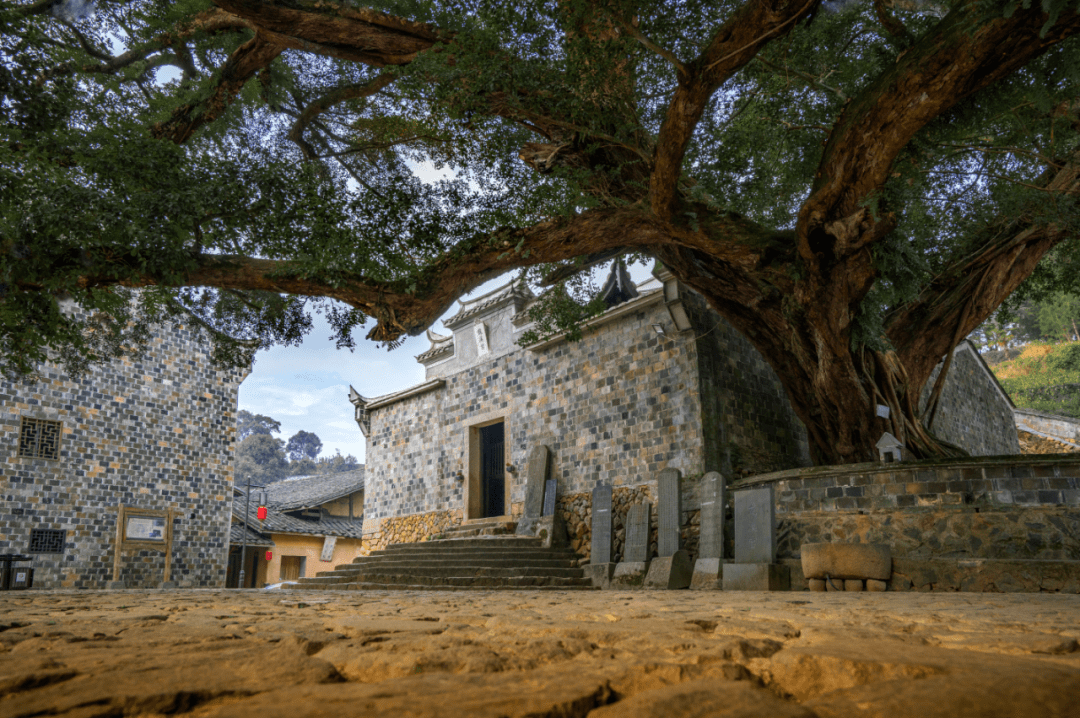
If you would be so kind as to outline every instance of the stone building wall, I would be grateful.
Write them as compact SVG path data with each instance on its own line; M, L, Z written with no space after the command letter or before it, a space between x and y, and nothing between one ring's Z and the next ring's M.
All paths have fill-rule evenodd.
M225 581L232 488L232 459L236 430L237 392L245 372L217 369L209 362L209 348L195 341L189 330L180 326L157 329L148 356L138 361L124 360L94 369L76 381L55 367L43 367L41 382L28 385L0 381L0 553L26 553L32 528L66 530L63 553L34 553L35 587L103 588L112 577L119 505L154 510L174 510L171 578L183 587L222 587ZM62 421L59 459L18 457L21 417ZM163 574L164 552L140 549L123 551L121 578L130 587L160 586Z
M690 479L721 467L725 453L730 453L737 469L754 473L809 464L805 430L792 411L776 375L753 347L693 293L682 298L695 328L678 333L659 290L611 310L620 315L586 332L580 342L552 341L526 349L512 344L526 327L511 325L517 305L497 304L490 313L477 312L474 319L488 328L492 353L487 358L470 355L473 366L452 374L443 374L449 360L440 359L428 376L446 383L369 411L365 531L376 532L386 518L465 509L465 478L469 475L468 427L498 418L506 422L507 462L522 469L531 445L548 444L560 497L590 491L598 480L620 487L653 484L658 470L677 467ZM509 502L521 502L524 491L524 472L511 475ZM472 336L468 325L453 338L462 354ZM653 325L665 326L665 336L658 336Z
M387 517L463 508L463 485L454 478L459 471L468 474L468 428L480 421L504 418L509 462L523 468L530 447L539 443L551 447L553 472L560 495L588 491L599 479L619 486L644 484L661 469L670 466L687 472L701 472L703 441L697 385L696 347L692 335L659 337L649 325L669 320L664 304L657 302L619 320L617 332L609 325L588 333L578 342L561 342L536 350L525 349L489 360L446 378L444 387L371 411L368 439L365 531ZM510 502L524 499L524 471L511 477Z
M931 429L939 438L963 447L973 456L989 456L1021 453L1013 415L1012 403L970 343L964 342L955 351ZM942 364L938 364L924 387L920 400L920 409L925 408Z
M761 355L741 333L708 307L704 299L697 293L687 291L684 301L689 309L697 339L701 401L706 408L703 418L707 440L705 449L707 470L720 470L729 454L731 466L729 471L735 475L758 474L811 464L806 428L796 416L779 378Z

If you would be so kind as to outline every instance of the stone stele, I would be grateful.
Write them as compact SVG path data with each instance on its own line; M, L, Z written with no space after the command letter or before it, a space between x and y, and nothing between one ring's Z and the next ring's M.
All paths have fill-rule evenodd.
M805 543L800 547L803 574L808 578L823 579L827 576L839 579L865 579L888 580L892 572L892 560L890 547L884 544Z
M724 543L724 515L726 499L726 487L724 477L718 472L709 472L704 475L701 485L702 489L700 516L700 533L698 554L699 558L722 558Z
M680 479L681 475L678 469L669 468L661 471L658 476L658 556L663 557L671 557L680 547L681 501Z
M610 587L614 589L629 589L642 588L647 577L651 562L647 561L635 562L621 562L616 565L610 580Z
M629 562L644 563L648 561L649 545L649 531L651 507L651 503L647 501L631 506L628 512L625 539L624 561Z
M612 487L606 484L597 484L592 493L591 516L591 547L590 562L594 564L606 564L612 562L613 554Z
M693 565L686 550L680 549L670 556L656 558L651 561L645 581L645 588L662 589L681 589L688 588L692 579Z
M748 489L735 492L734 501L735 506L734 517L734 562L739 563L752 563L771 564L775 562L776 554L776 523L773 485L769 485L762 488Z
M544 488L548 473L550 451L546 445L537 445L531 450L527 460L526 469L526 475L525 498L522 516L518 522L516 533L520 535L535 535L536 524L542 513Z
M728 563L724 566L723 579L723 591L785 591L790 589L790 571L786 565L769 563Z
M723 573L726 560L719 558L698 558L695 563L691 581L689 588L693 590L722 590Z

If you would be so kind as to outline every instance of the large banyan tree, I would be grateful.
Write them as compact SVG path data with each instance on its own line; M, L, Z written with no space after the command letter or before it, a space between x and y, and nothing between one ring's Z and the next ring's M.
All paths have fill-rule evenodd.
M367 338L389 344L429 327L460 295L509 270L521 269L554 292L588 268L622 255L657 259L743 333L779 374L820 464L868 460L884 427L923 457L957 451L927 432L918 399L935 366L1032 274L1057 287L1075 277L1080 175L1080 6L1074 0L660 0L392 0L367 8L348 0L0 0L2 31L0 178L0 352L5 373L25 376L46 356L60 357L73 370L143 345L148 322L179 316L215 339L219 360L243 364L260 345L296 341L310 324L309 310L326 311L342 345L351 345L351 330L374 319ZM579 316L550 301L560 322ZM84 312L59 311L61 299L73 300ZM876 420L878 404L890 407L888 421Z

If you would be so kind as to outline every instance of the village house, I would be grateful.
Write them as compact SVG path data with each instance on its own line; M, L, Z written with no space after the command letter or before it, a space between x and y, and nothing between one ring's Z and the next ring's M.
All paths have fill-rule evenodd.
M477 298L461 301L455 314L443 322L452 335L427 334L432 346L416 358L427 370L423 384L371 399L350 388L356 421L367 440L367 487L364 510L365 552L393 543L424 540L465 522L496 519L508 521L522 514L526 458L532 446L547 445L551 452L551 478L556 479L558 513L567 518L572 546L587 555L589 493L599 481L614 486L618 527L629 503L655 497L656 474L665 467L679 469L683 477L683 520L692 550L698 481L706 471L719 470L735 477L809 466L810 460L805 427L794 414L780 381L761 354L698 296L661 267L653 279L636 286L617 262L602 291L608 310L587 323L579 342L562 335L522 347L518 340L531 325L527 309L536 297L517 280ZM961 347L952 363L933 430L976 455L1019 453L1010 402L976 352Z
M245 529L247 533L244 587L259 587L300 578L347 563L360 554L364 497L364 468L341 473L290 478L271 483L257 492L253 489L250 505L246 499L246 487L238 486L234 492L233 519L229 557L228 587L238 587ZM266 496L266 519L258 519L258 496L263 491Z
M40 366L38 383L0 383L0 552L31 555L35 588L162 587L222 587L225 583L238 389L248 370L216 368L210 361L210 350L184 324L157 327L145 358L116 360L74 380L56 365Z

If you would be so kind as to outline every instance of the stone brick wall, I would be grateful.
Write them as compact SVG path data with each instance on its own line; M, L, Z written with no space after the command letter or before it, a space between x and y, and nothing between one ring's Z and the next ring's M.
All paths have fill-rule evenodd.
M93 371L76 381L55 367L42 368L43 381L29 385L0 381L0 553L26 553L31 528L67 530L63 554L34 554L35 587L102 588L112 577L118 506L175 511L171 578L183 587L223 587L227 558L238 386L247 373L216 368L209 362L209 348L197 342L186 328L179 326L156 330L150 354L141 361L123 360ZM62 421L63 427L58 460L20 458L17 453L21 417ZM143 549L123 551L121 579L130 587L160 586L164 565L164 552Z
M1014 419L1017 429L1035 433L1041 436L1062 440L1073 444L1080 445L1080 419L1060 416L1034 410L1017 408L1013 413Z
M552 476L558 479L560 495L587 491L600 479L618 486L642 484L668 465L686 471L701 471L703 442L697 386L696 347L692 336L658 337L649 325L670 319L663 304L656 302L619 321L619 331L600 330L586 334L580 342L563 342L538 350L519 350L447 377L445 387L371 411L368 440L365 520L462 508L463 485L453 478L458 471L468 474L468 427L487 418L505 420L508 462L523 468L531 445L546 444L553 450ZM518 471L511 479L510 500L518 503L524 499L524 471Z
M726 460L725 453L730 454L730 471L735 475L764 473L788 468L811 465L806 428L790 408L790 402L778 376L748 340L721 317L709 309L701 295L688 291L685 299L697 336L701 401L705 408L703 419L706 431L705 464L709 470L720 470Z
M442 375L446 385L369 411L365 530L376 531L384 518L464 508L464 482L455 479L458 472L469 476L469 426L501 418L505 423L508 462L523 469L529 448L537 443L549 445L559 496L588 492L600 480L618 487L654 484L657 471L671 466L689 475L720 468L728 451L737 467L754 473L809 464L805 430L795 417L776 375L751 345L692 293L685 299L695 330L678 334L660 292L615 308L619 317L586 333L579 342L556 341L528 349L506 350L524 327L507 337L515 307L505 303L492 314L476 316L489 328L494 354L457 373ZM520 502L524 496L524 471L511 476L509 501ZM469 341L469 331L455 332L455 342ZM666 336L658 336L652 325L666 326Z
M947 559L968 558L997 559L1080 560L1080 459L1070 455L955 459L891 465L873 463L778 472L739 483L734 489L773 483L776 492L778 525L778 555L783 558L798 558L803 542L866 542L890 544L895 557Z
M1013 406L971 344L965 341L956 349L940 399L932 430L939 438L963 447L973 456L989 456L1021 453L1013 416ZM924 409L941 368L939 363L924 387L920 400L920 408Z

